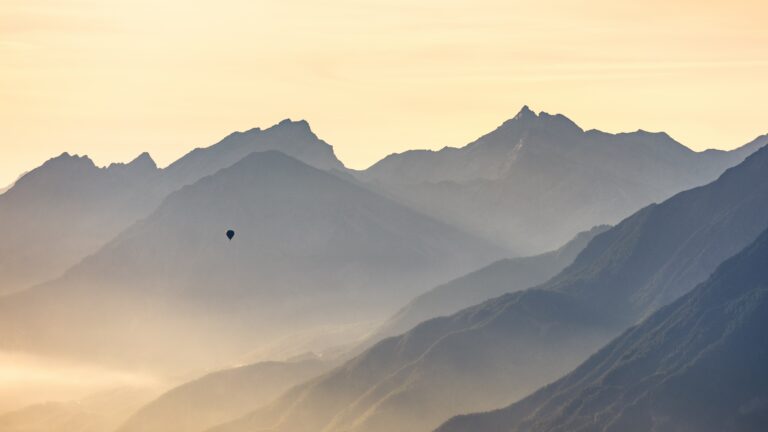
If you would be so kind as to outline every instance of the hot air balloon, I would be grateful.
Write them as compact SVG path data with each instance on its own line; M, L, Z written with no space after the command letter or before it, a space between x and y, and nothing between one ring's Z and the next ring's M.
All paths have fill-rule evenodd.
M234 231L230 229L231 230L227 230L226 234L227 238L231 241L235 234L235 232Z

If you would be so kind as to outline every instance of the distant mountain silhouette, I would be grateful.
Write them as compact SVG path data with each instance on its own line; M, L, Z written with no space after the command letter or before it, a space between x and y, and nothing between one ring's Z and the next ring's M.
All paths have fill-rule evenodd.
M579 232L598 224L614 224L643 206L666 199L675 193L712 181L727 168L741 162L746 156L768 142L768 135L760 137L752 143L731 152L717 151L693 152L663 133L638 132L610 134L594 130L585 131L563 115L536 114L526 106L515 116L493 131L462 148L445 148L439 151L415 150L389 156L357 175L364 181L415 208L505 246L520 255L531 255L556 248Z
M118 432L197 432L239 416L269 402L289 388L315 376L328 369L328 365L316 358L308 358L282 362L265 362L214 372L170 390L140 409L128 419Z
M148 154L144 153L128 164L113 164L106 168L99 168L86 156L74 156L64 153L21 177L8 192L0 195L0 266L0 294L22 289L58 276L86 256L94 252L130 225L153 211L168 194L237 162L250 153L268 150L278 150L323 170L344 170L343 164L335 157L332 148L313 133L305 121L285 120L265 130L256 128L245 132L235 132L213 146L193 150L165 169L159 170Z
M555 248L580 231L607 220L615 221L646 204L693 184L703 183L768 141L767 135L732 152L713 150L695 154L662 134L643 133L610 135L592 131L582 132L563 116L536 115L526 108L514 119L464 149L445 149L440 152L411 152L390 156L357 176L371 187L429 215L513 249L515 255L528 255ZM15 291L51 279L96 250L129 225L149 215L168 194L231 165L255 151L277 150L320 169L332 171L346 180L350 176L329 145L314 134L306 121L284 120L270 128L235 132L211 147L195 149L160 171L145 153L130 164L115 164L105 169L96 167L88 158L63 155L30 172L10 190L0 195L0 233L10 240L0 246L0 293Z
M377 341L384 337L393 336L409 330L419 323L435 317L452 314L460 310L506 293L522 290L542 283L556 275L571 263L595 236L611 228L607 226L599 226L587 231L580 233L565 245L556 250L535 256L500 260L478 270L438 286L414 299L387 321L371 339Z
M663 308L610 343L569 374L519 402L498 411L457 417L439 428L437 432L521 432L588 431L623 432L666 431L733 432L763 431L768 423L768 267L768 230L750 246L736 256L722 264L708 280L670 305Z
M714 182L676 195L660 204L648 206L595 238L562 273L538 287L504 295L446 317L432 319L399 336L383 340L349 362L288 392L272 405L211 430L218 432L261 430L273 432L340 432L429 431L457 413L488 410L509 404L572 369L610 339L657 308L682 295L709 277L719 264L751 243L768 225L768 148L763 148L735 167L728 170Z
M64 153L21 177L10 190L0 196L0 294L19 290L57 276L112 238L128 225L151 210L158 203L150 191L160 172L148 154L144 153L128 164L113 164L106 168L97 168L89 158Z
M504 252L359 186L275 151L253 153L235 164L169 195L153 214L131 226L112 241L55 280L0 299L0 348L28 350L131 366L174 368L215 365L289 333L318 325L349 323L381 317L419 292L420 287L433 285L503 256ZM234 228L238 235L230 242L224 234L227 228Z

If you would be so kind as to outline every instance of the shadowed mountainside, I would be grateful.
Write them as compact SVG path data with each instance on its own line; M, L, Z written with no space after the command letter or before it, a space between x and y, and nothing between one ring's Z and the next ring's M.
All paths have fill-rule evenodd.
M437 432L513 432L602 431L606 432L677 431L717 432L722 431L763 431L768 420L768 332L768 230L750 246L733 258L723 263L708 280L672 304L663 308L607 345L571 373L507 408L491 412L457 417L439 428Z

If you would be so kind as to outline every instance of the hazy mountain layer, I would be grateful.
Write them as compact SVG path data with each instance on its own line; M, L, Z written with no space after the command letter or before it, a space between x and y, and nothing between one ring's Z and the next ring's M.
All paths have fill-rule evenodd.
M727 261L704 283L672 304L663 308L613 341L568 375L507 408L492 412L458 417L439 428L438 432L480 432L503 431L513 432L598 431L610 432L673 431L763 431L768 423L768 274L768 230L757 241L733 258Z
M381 316L418 293L421 287L433 285L500 257L502 251L358 186L275 151L253 153L232 166L171 194L150 216L127 229L113 241L56 280L0 300L0 343L3 348L64 355L129 366L177 368L218 364L289 333L320 325L355 322ZM237 234L230 242L224 234L230 228Z
M580 233L573 239L557 250L530 257L506 259L495 262L483 268L441 285L417 297L386 322L376 333L372 339L377 340L405 332L421 322L433 318L454 313L460 310L506 293L522 290L542 283L556 275L571 263L595 236L607 230L609 226L599 226L587 231Z
M271 401L289 388L318 375L330 367L318 359L313 358L301 360L282 362L266 362L214 372L170 390L140 409L118 430L121 432L194 432L203 430L244 414Z
M536 114L525 106L517 115L492 132L461 148L445 148L439 151L415 150L389 156L359 174L360 178L417 209L510 248L519 255L529 255L553 249L563 244L577 233L598 224L614 224L643 206L666 199L675 193L712 181L727 168L740 162L749 154L768 141L767 135L733 152L713 151L695 153L663 133L651 133L640 130L632 133L610 134L595 130L585 131L563 115Z
M0 429L4 432L109 432L113 431L141 405L156 395L153 390L145 389L122 388L102 392L80 400L64 402L51 402L35 404L25 408L6 413L0 413Z
M266 410L262 409L215 430L224 431L268 430L275 432L328 432L429 431L456 413L489 410L512 402L570 370L614 336L659 306L678 297L705 280L720 263L750 244L768 225L768 148L762 149L709 185L678 194L663 203L646 207L606 232L595 237L571 265L558 276L536 288L508 294L448 316L424 322L403 335L384 340L348 363L290 392Z
M313 133L305 121L284 121L265 130L256 129L232 134L213 146L192 151L165 169L159 170L147 153L128 164L113 164L106 168L97 168L88 157L71 156L65 153L20 178L7 193L0 192L0 260L0 294L20 290L56 277L105 244L131 224L152 212L169 193L229 166L253 152L269 150L278 150L321 169L344 170L343 165L335 156L332 148Z
M74 156L64 153L21 177L10 190L0 196L0 294L19 290L59 275L87 254L97 249L139 217L149 212L158 202L150 189L160 172L147 154L143 154L129 164L113 164L106 168L97 168L89 158Z
M639 133L612 135L581 131L566 118L523 111L514 119L464 149L445 149L440 152L411 152L390 156L359 175L372 186L421 211L512 248L521 256L557 247L579 231L599 223L617 220L643 205L694 184L704 183L767 141L765 136L731 153L713 150L695 154L662 134ZM0 196L0 232L7 240L0 248L0 293L15 291L54 278L106 243L132 223L150 214L169 193L229 166L255 151L277 150L322 170L345 171L330 145L318 138L304 121L285 120L272 127L233 133L213 146L193 150L166 168L159 171L146 153L130 164L115 164L105 169L95 167L89 159L62 155L27 174L9 191Z

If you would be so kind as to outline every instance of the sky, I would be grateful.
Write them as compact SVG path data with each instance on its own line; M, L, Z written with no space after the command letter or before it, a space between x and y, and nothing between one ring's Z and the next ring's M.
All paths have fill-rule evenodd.
M347 167L364 168L387 154L408 149L464 145L499 125L526 104L536 111L563 113L582 126L612 132L640 130L665 131L692 149L734 148L768 132L768 3L761 0L536 1L496 0L211 0L3 0L0 4L0 187L62 151L89 155L99 165L129 160L145 150L163 167L194 147L209 146L233 131L269 126L285 118L306 119L319 136L331 144Z

